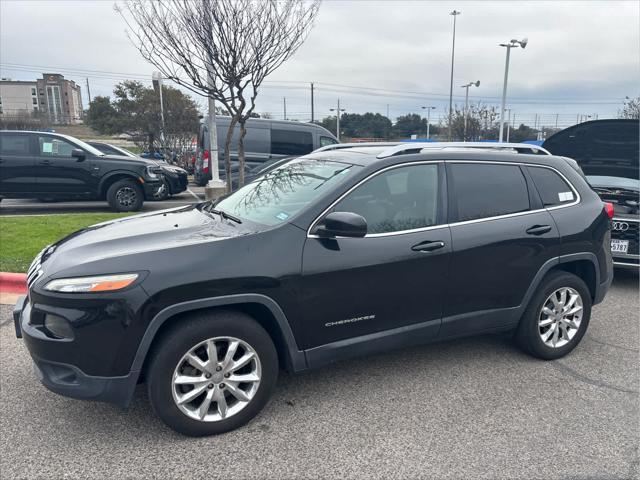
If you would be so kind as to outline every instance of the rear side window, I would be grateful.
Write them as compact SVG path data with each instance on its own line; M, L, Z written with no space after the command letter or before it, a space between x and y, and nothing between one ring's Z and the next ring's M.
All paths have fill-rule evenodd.
M563 179L554 171L548 168L536 167L527 167L538 191L545 207L569 203L575 200L575 196L571 188L564 179Z
M303 155L309 153L313 150L313 145L312 134L308 132L272 129L271 132L271 154L290 155Z
M330 137L322 136L320 138L320 147L336 144L338 143L337 140L334 139Z
M8 154L17 155L29 155L29 138L27 135L11 134L4 134L0 136L0 153L10 155Z
M526 211L530 208L527 184L524 176L519 166L511 165L483 164L449 164L450 171L453 205L457 206L457 221L465 221L491 217Z

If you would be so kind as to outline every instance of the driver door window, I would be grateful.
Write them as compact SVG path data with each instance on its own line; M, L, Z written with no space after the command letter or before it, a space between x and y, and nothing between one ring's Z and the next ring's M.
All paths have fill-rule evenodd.
M66 157L70 158L72 157L71 153L75 147L70 143L60 139L44 136L38 137L39 151L39 156L44 157Z
M438 221L438 201L439 195L438 164L420 164L390 169L371 178L351 192L333 207L332 211L352 212L363 216L367 222L368 234L377 234L398 232L417 229L437 225Z

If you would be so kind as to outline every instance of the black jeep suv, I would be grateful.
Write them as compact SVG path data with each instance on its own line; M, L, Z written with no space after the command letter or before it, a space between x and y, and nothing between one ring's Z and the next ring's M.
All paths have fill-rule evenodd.
M580 341L588 327L592 305L602 300L611 282L610 220L604 203L585 181L575 161L543 154L520 153L531 147L515 145L453 147L447 144L406 145L391 147L365 147L310 154L285 163L216 203L206 202L98 224L75 233L46 248L35 258L28 272L29 296L18 301L14 313L17 335L22 336L35 363L37 375L48 389L64 395L128 405L136 384L145 380L153 410L172 428L187 435L207 435L231 430L254 418L270 397L280 367L297 372L362 354L478 333L512 331L518 344L537 358L554 359L567 355Z
M151 198L163 184L162 171L156 162L124 156L106 155L90 145L73 137L54 133L27 131L0 131L0 198L63 198L106 199L113 210L122 212L141 210L145 198Z

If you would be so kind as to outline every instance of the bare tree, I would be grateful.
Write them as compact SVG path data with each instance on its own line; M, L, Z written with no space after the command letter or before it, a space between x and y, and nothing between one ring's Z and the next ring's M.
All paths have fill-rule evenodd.
M632 98L626 97L623 106L622 110L619 111L619 118L632 119L640 119L640 97Z
M207 96L221 103L232 117L225 141L225 167L227 175L227 189L231 190L230 146L235 127L239 124L238 156L240 177L239 184L244 184L244 172L246 123L253 112L260 87L265 78L291 57L306 39L318 11L320 0L303 1L295 0L161 0L150 2L143 0L124 0L124 8L116 7L129 26L129 37L145 59L155 66L165 77L199 94Z

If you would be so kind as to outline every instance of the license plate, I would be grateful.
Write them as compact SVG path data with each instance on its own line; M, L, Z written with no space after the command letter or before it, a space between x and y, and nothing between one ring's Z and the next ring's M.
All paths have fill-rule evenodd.
M627 240L618 240L615 239L611 240L611 252L614 253L621 253L626 254L628 251L629 241Z

